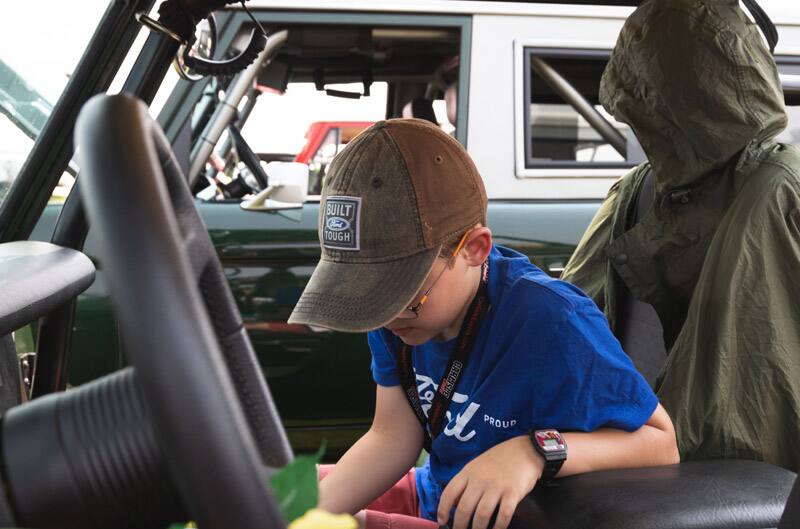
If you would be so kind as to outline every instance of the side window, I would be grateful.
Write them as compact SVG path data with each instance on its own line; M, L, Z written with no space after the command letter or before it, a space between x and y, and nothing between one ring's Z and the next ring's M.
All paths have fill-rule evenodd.
M370 94L357 99L334 97L316 89L314 83L298 82L288 84L282 92L259 84L247 99L252 98L252 106L247 113L247 118L241 129L241 136L265 170L269 161L291 161L307 164L309 169L308 196L319 195L326 170L331 161L351 139L377 121L385 118L388 87L386 82L376 82L371 85ZM205 179L210 185L198 192L197 196L205 200L238 199L258 188L250 172L242 162L242 153L236 151L226 131L220 138L204 170ZM354 93L363 88L360 83L329 85L334 90ZM243 183L237 188L231 186L240 179Z
M262 160L277 159L281 156L309 165L309 196L319 195L326 169L332 160L352 138L375 122L385 118L388 88L386 82L374 82L370 88L370 95L357 98L334 97L316 89L314 83L290 82L282 93L265 88L242 130L242 134ZM336 85L327 85L329 89L350 93L358 93L364 89L360 82Z
M212 79L195 108L191 121L192 149L189 174L194 183L196 196L202 200L246 200L245 209L257 208L274 193L287 193L308 175L307 197L319 196L330 161L354 138L378 120L406 115L406 107L410 107L411 116L437 123L446 131L452 131L457 114L459 55L462 45L460 28L449 26L359 25L348 22L340 25L292 24L276 33L274 55L254 75L252 86L248 80L243 98L240 89L229 89L226 78ZM216 112L223 97L227 108L237 107L237 114ZM273 190L251 200L247 197L266 186ZM235 120L233 127L222 121Z
M46 4L47 16L21 7L12 9L9 30L0 34L0 132L0 203L15 179L67 83L104 11L110 3L106 0L96 0L78 5L50 0ZM112 93L119 92L150 32L142 28L107 92ZM78 168L75 161L71 159L48 200L48 205L63 205L75 182ZM62 45L55 47L41 47L39 36L28 31L33 23L44 33L59 37L66 31L71 30L70 36L81 35L77 38L59 40ZM151 108L154 117L177 79L177 74L170 68ZM157 18L157 5L151 9L151 16Z
M105 10L110 2L104 0L75 3L48 1L40 10L8 5L4 11L4 26L0 36L0 207L23 166L35 142L53 110ZM74 180L75 168L74 163L63 175L50 200L57 202L65 197ZM51 42L59 42L54 46L44 46L41 35L47 35Z
M632 166L644 159L644 155L634 135L628 126L613 119L603 108L598 99L600 78L607 62L608 52L600 51L524 48L524 152L526 169L583 167L611 168Z

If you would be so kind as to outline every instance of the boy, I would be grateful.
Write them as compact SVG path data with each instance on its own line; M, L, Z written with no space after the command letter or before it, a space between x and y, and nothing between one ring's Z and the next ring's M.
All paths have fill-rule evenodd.
M373 376L379 386L372 428L347 452L320 484L320 507L332 512L357 512L389 489L374 506L444 524L452 518L454 529L484 529L497 510L495 529L505 529L518 503L540 479L602 469L677 463L676 442L670 419L611 333L603 316L586 296L566 283L549 278L518 253L494 245L485 221L487 201L481 178L462 145L435 126L422 120L400 119L377 123L357 137L332 163L322 190L320 222L322 257L289 321L348 331L369 331ZM368 527L389 526L387 515L369 509L361 519ZM393 486L413 465L424 445L431 455L425 466ZM411 518L406 527L435 525ZM395 528L404 520L393 518Z

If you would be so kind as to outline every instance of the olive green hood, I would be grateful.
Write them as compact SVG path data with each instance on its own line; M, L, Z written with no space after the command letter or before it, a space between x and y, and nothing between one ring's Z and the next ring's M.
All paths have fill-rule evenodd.
M755 25L749 22L734 0L645 0L626 23L601 84L601 101L616 118L631 124L651 161L634 169L614 185L569 261L562 276L585 291L603 308L612 327L637 365L648 377L673 422L682 459L725 458L759 459L797 471L800 467L800 281L800 150L772 139L787 123L774 63ZM631 309L634 298L657 313L654 323ZM654 344L660 323L663 344Z
M631 126L652 164L658 189L663 190L693 183L722 166L751 143L759 143L774 137L788 125L776 66L762 40L758 27L749 21L738 6L738 0L645 0L625 23L602 79L600 87L600 102L615 118Z

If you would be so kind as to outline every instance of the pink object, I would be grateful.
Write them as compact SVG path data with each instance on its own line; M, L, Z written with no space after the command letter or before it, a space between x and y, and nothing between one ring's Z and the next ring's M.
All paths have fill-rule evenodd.
M419 504L416 490L414 469L411 469L407 474L381 496L366 507L366 529L437 529L439 524L419 517ZM330 472L334 465L319 465L318 471L320 481Z

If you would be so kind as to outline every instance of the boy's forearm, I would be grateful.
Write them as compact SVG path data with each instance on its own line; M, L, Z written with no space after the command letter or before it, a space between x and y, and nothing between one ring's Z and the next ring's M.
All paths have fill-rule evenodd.
M348 513L353 514L364 507L397 482L415 464L421 449L420 443L415 442L415 436L409 436L404 440L379 430L371 429L350 448L320 484L320 494L319 507L333 513Z
M665 410L659 405L650 420L638 430L631 432L607 428L599 429L591 433L569 432L563 434L568 445L568 457L557 476L560 477L592 471L619 468L653 466L679 463L679 455L673 426Z
M562 432L568 447L568 456L556 477L561 477L593 471L613 469L654 466L679 463L679 455L673 426L665 410L660 405L649 421L638 430L630 432L605 427L592 432ZM534 459L541 459L540 455L535 451L528 436L520 436L510 441L517 446L518 453Z
M639 430L632 432L610 429L602 429L589 433L572 432L564 434L568 449L568 457L557 476L561 477L593 471L619 468L655 466L678 463L679 457L674 438L670 439L667 433L645 424Z

